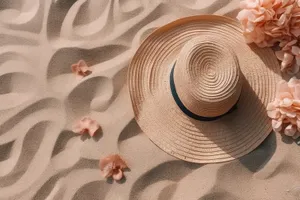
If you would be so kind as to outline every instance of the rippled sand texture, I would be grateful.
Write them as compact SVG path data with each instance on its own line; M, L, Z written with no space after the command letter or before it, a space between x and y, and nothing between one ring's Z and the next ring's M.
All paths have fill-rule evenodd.
M300 148L294 143L273 133L260 147L250 154L234 162L212 165L200 165L187 163L169 156L156 147L142 132L134 120L126 84L126 74L129 62L141 41L156 28L180 17L198 14L219 14L236 17L239 1L219 0L89 0L0 0L0 7L0 188L0 200L30 200L124 200L128 199L147 200L151 199L170 200L291 200L300 199ZM100 174L98 167L99 158L111 153L119 153L127 161L132 171L126 172L126 179L121 183L106 181ZM103 133L94 139L82 138L71 132L71 126L73 121L88 113L102 125ZM94 69L92 74L80 80L70 73L70 65L80 59L84 59Z

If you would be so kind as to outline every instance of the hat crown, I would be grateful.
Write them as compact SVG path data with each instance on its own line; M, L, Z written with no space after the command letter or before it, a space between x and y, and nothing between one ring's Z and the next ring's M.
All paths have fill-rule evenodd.
M181 50L176 62L176 65L174 69L174 81L178 95L181 101L188 110L197 115L205 117L214 117L223 115L231 109L236 103L240 95L242 85L241 80L241 76L237 58L232 49L219 39L208 36L200 36L192 39L185 44Z

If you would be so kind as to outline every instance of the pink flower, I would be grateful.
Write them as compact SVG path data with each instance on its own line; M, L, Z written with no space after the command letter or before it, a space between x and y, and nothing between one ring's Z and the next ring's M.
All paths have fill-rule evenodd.
M73 73L79 76L82 76L83 77L88 75L92 72L91 71L89 67L84 60L79 60L78 63L72 64L71 67Z
M73 127L72 131L76 133L82 134L87 133L92 137L93 137L95 133L100 127L100 125L94 120L89 117L83 117L81 120L77 121L75 125Z
M111 177L111 175L114 180L121 180L123 176L123 170L129 167L127 165L125 162L119 155L115 154L114 155L110 155L100 160L100 163L99 163L102 174L105 178Z
M269 46L273 45L273 41L271 37L267 37L265 32L269 31L269 35L275 35L275 33L270 33L272 32L279 31L275 29L277 24L269 24L265 29L265 23L275 18L275 11L273 8L274 0L246 0L239 3L242 10L238 13L237 18L241 23L244 31L244 33L247 43L251 43L253 42L261 46ZM277 37L281 36L280 31L276 35Z
M288 136L291 136L295 139L300 136L300 80L293 77L287 82L283 80L278 83L276 91L276 96L274 101L268 104L267 109L268 116L272 119L272 126L274 131L282 133Z
M277 58L282 61L281 66L282 71L285 71L291 74L296 74L299 70L300 62L298 49L294 48L298 46L298 38L300 35L300 0L245 0L240 3L241 10L237 16L237 19L241 22L245 38L247 43L256 43L260 47L269 47L273 46L279 42L281 50L276 53ZM294 60L294 56L296 56L296 61Z

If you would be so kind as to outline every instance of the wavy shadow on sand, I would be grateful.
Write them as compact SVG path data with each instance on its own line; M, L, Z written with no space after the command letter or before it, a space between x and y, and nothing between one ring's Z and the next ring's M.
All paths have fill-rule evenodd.
M52 122L48 121L43 121L36 124L27 132L23 142L22 149L21 153L16 164L13 169L11 173L4 177L0 178L0 186L2 187L6 187L13 184L14 183L21 178L21 177L26 171L34 157L39 148L45 133L47 130L48 126L52 126ZM18 148L20 147L16 147L14 148Z
M64 150L64 149L67 144L67 143L71 138L76 137L76 133L75 135L74 133L70 131L65 130L61 132L57 139L52 152L52 156L50 157L54 157L55 156Z
M108 0L104 1L87 1L83 3L77 11L76 16L72 16L72 18L68 18L69 16L66 17L63 27L62 32L67 32L73 29L76 35L83 37L92 38L95 36L98 37L109 35L110 33L114 31L114 22L115 20L113 16L113 12L119 14L113 7L112 5L114 1ZM74 10L70 10L69 12L74 12ZM72 22L67 24L66 22ZM97 12L94 11L97 10Z
M120 143L137 135L141 133L142 133L142 131L138 125L135 119L132 119L126 126L122 131L119 136L118 141L118 143Z
M153 168L149 171L142 175L134 184L130 192L130 198L128 199L141 199L140 197L145 189L150 186L161 181L168 180L175 183L179 181L194 170L202 166L202 165L187 162L179 160L175 160L177 161L169 161L161 164ZM166 200L171 199L173 194L176 189L176 185L172 184L164 188L162 188L161 192L164 192L159 194L160 197L159 200Z
M68 111L76 115L76 117L84 114L91 108L94 110L100 111L104 111L107 109L111 102L111 98L113 91L112 81L109 79L105 77L94 77L85 81L80 84L68 95L67 102Z
M11 45L20 45L20 44L24 45L28 45L37 46L39 44L37 40L30 39L28 38L24 38L19 36L15 36L7 34L0 33L0 46Z
M5 133L11 129L23 119L27 116L30 115L39 110L51 108L60 108L61 104L60 101L54 98L45 98L47 99L42 99L30 105L26 108L21 111L14 116L9 119L0 125L0 136Z
M0 3L0 21L1 21L11 29L21 30L26 31L38 33L40 32L42 28L42 24L44 16L44 9L45 1L39 0L25 0L21 1L2 1ZM11 13L15 13L12 16ZM4 3L9 2L9 4Z
M133 39L141 29L154 21L155 21L167 12L164 11L169 10L169 6L164 4L160 4L150 13L142 19L137 23L128 28L127 31L120 36L122 39L123 40L130 42L134 41L133 40Z
M226 191L219 191L217 192L212 192L198 199L199 200L244 200Z
M73 197L72 200L81 200L86 199L101 200L105 199L105 198L107 194L110 189L111 185L106 183L105 181L94 181L86 184L77 191Z
M35 77L29 74L21 72L13 72L11 73L7 73L3 75L0 75L0 83L1 87L0 88L0 110L4 110L17 107L18 106L23 104L31 98L33 97L36 92L38 88L38 86L37 81ZM17 98L17 94L18 96L20 98Z
M113 85L113 91L114 91L110 100L110 102L114 102L115 100L118 96L121 90L125 85L126 87L127 76L128 66L126 66L121 69L114 75L112 79Z
M69 175L73 170L80 169L97 169L98 167L98 161L89 159L81 158L75 165L70 168L61 171L54 175L43 183L43 184L35 194L35 196L31 199L35 200L46 199L53 190L54 190L56 185L57 185L58 181ZM91 194L98 194L98 191L101 191L103 197L109 189L111 185L107 184L103 184L104 189L98 188L93 187L93 189L94 193ZM61 194L57 194L56 199L62 199L63 193L59 193ZM80 195L79 193L79 197L81 197ZM85 191L84 194L86 194Z
M67 175L71 170L67 170L53 176L43 184L40 188L36 193L32 199L32 200L36 200L47 199L47 195L48 197L49 195L54 188L57 183L60 179L60 177L63 177ZM62 199L62 196L60 196L60 199Z
M1 145L0 146L0 162L1 162L9 158L11 149L13 148L14 141Z
M53 2L50 7L47 22L47 30L48 38L51 40L53 38L59 37L62 24L63 21L68 12L71 7L77 0L58 0L60 1Z
M90 0L83 3L78 10L78 13L77 13L73 23L74 26L83 26L92 22L98 19L104 13L108 5L109 7L110 5L110 0L94 1L93 1ZM92 8L93 9L97 8L97 12L93 12Z

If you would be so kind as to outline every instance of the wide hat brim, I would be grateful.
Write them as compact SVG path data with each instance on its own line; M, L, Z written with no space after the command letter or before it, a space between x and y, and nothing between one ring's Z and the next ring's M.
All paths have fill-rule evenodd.
M136 52L131 62L128 73L128 80L129 90L136 121L151 141L163 150L173 156L186 161L197 163L214 163L232 160L240 157L255 149L270 133L272 129L270 120L267 115L266 108L267 104L274 99L276 83L281 79L279 64L271 48L260 48L255 45L246 44L239 24L236 20L222 16L210 15L199 15L180 19L170 23L156 30L144 40ZM244 80L241 93L236 110L225 116L213 121L199 121L186 116L177 105L171 93L169 79L172 66L184 44L194 36L207 35L216 37L224 41L234 52L238 59L240 69Z

